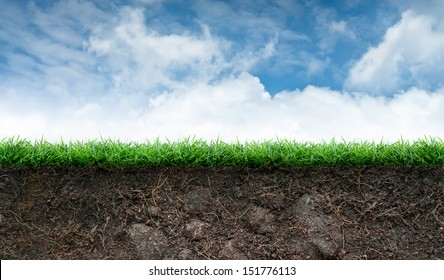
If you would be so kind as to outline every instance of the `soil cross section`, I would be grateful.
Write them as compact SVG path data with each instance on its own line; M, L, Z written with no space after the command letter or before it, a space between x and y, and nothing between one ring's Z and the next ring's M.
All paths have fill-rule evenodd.
M364 167L253 168L232 167L168 168L63 168L0 168L0 259L444 259L444 171L442 167Z

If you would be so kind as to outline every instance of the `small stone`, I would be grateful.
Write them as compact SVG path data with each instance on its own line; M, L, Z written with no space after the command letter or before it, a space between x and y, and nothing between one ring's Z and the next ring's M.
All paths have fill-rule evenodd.
M324 237L320 237L316 238L313 238L311 242L312 242L312 244L316 246L320 253L324 255L326 257L330 257L330 258L335 256L338 254L339 246L333 242Z
M428 177L424 177L426 178L423 178L422 183L428 186L434 185L433 184L433 180Z
M266 209L261 207L254 206L248 213L246 217L247 221L251 227L255 230L256 233L263 234L274 231L273 230L273 223L275 218L273 214L269 213L269 210Z
M205 231L206 225L205 223L197 219L193 219L188 223L186 224L185 229L185 236L192 240L199 240L203 238L204 238Z
M129 234L136 246L140 257L143 259L164 259L166 251L168 247L168 240L163 231L147 226L141 223L136 224L132 224L129 229Z
M342 237L341 233L336 225L341 223L339 223L334 216L328 216L321 212L321 202L322 200L320 196L306 194L300 198L292 208L292 214L294 215L296 222L296 228L303 228L306 233L305 241L313 246L321 254L323 258L334 258L339 254L340 244Z
M191 249L184 249L180 251L178 255L178 259L183 260L190 260L193 252Z
M161 212L159 207L153 206L149 206L147 210L147 211L150 216L156 217L160 216L160 212Z
M222 259L226 259L239 260L246 259L246 256L235 247L232 240L230 240L226 242L223 248L219 253L219 258Z
M184 204L183 205L184 208L187 213L195 215L202 214L208 211L211 207L211 194L209 189L202 188L198 188L198 189L193 190L186 194L183 200Z

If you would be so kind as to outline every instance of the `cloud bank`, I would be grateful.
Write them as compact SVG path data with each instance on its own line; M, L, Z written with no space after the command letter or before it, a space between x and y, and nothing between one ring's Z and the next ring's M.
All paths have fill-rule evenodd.
M444 57L439 54L444 46L444 29L436 17L409 10L403 13L399 22L389 28L381 42L367 51L351 68L342 91L311 85L301 89L290 89L271 95L252 70L256 65L279 56L279 36L242 49L223 37L213 34L211 26L199 21L197 31L168 33L161 32L146 23L147 19L143 7L115 6L112 13L101 9L89 2L71 0L59 2L45 9L29 4L25 11L11 4L0 13L0 41L6 42L0 59L7 62L0 64L0 138L15 136L31 139L45 138L50 141L110 138L127 141L178 140L191 135L205 140L244 141L284 138L300 141L345 140L395 141L401 139L417 139L425 136L442 137L444 133L444 92L439 79L444 73ZM330 32L355 40L355 34L345 21L331 19ZM313 61L313 72L328 66L307 55L307 61ZM320 43L326 49L335 41L328 39ZM160 1L137 1L149 5ZM302 35L296 41L306 40Z

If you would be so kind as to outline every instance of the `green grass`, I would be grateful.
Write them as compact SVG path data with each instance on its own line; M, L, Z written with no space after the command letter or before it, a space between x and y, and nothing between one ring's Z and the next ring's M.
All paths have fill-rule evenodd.
M286 140L238 143L231 144L220 141L207 142L188 138L177 142L162 142L158 141L141 143L106 140L81 142L59 143L52 143L42 140L33 143L24 139L14 138L6 138L0 141L0 167L67 167L86 166L119 167L177 166L186 167L208 166L269 167L326 166L360 166L364 165L379 166L393 165L398 166L444 166L444 142L433 138L419 140L411 142L402 140L391 144L364 142L337 142L333 140L328 143L302 143Z

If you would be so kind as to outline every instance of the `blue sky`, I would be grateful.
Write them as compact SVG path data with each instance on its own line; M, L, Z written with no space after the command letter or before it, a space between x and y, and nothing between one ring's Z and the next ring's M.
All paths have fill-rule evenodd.
M30 139L71 140L106 138L141 141L158 138L176 140L189 136L211 140L240 141L286 138L301 141L317 141L335 139L372 141L422 138L428 136L444 138L444 91L442 79L444 75L444 2L439 0L417 1L312 0L240 1L118 0L0 1L0 138L18 136Z

